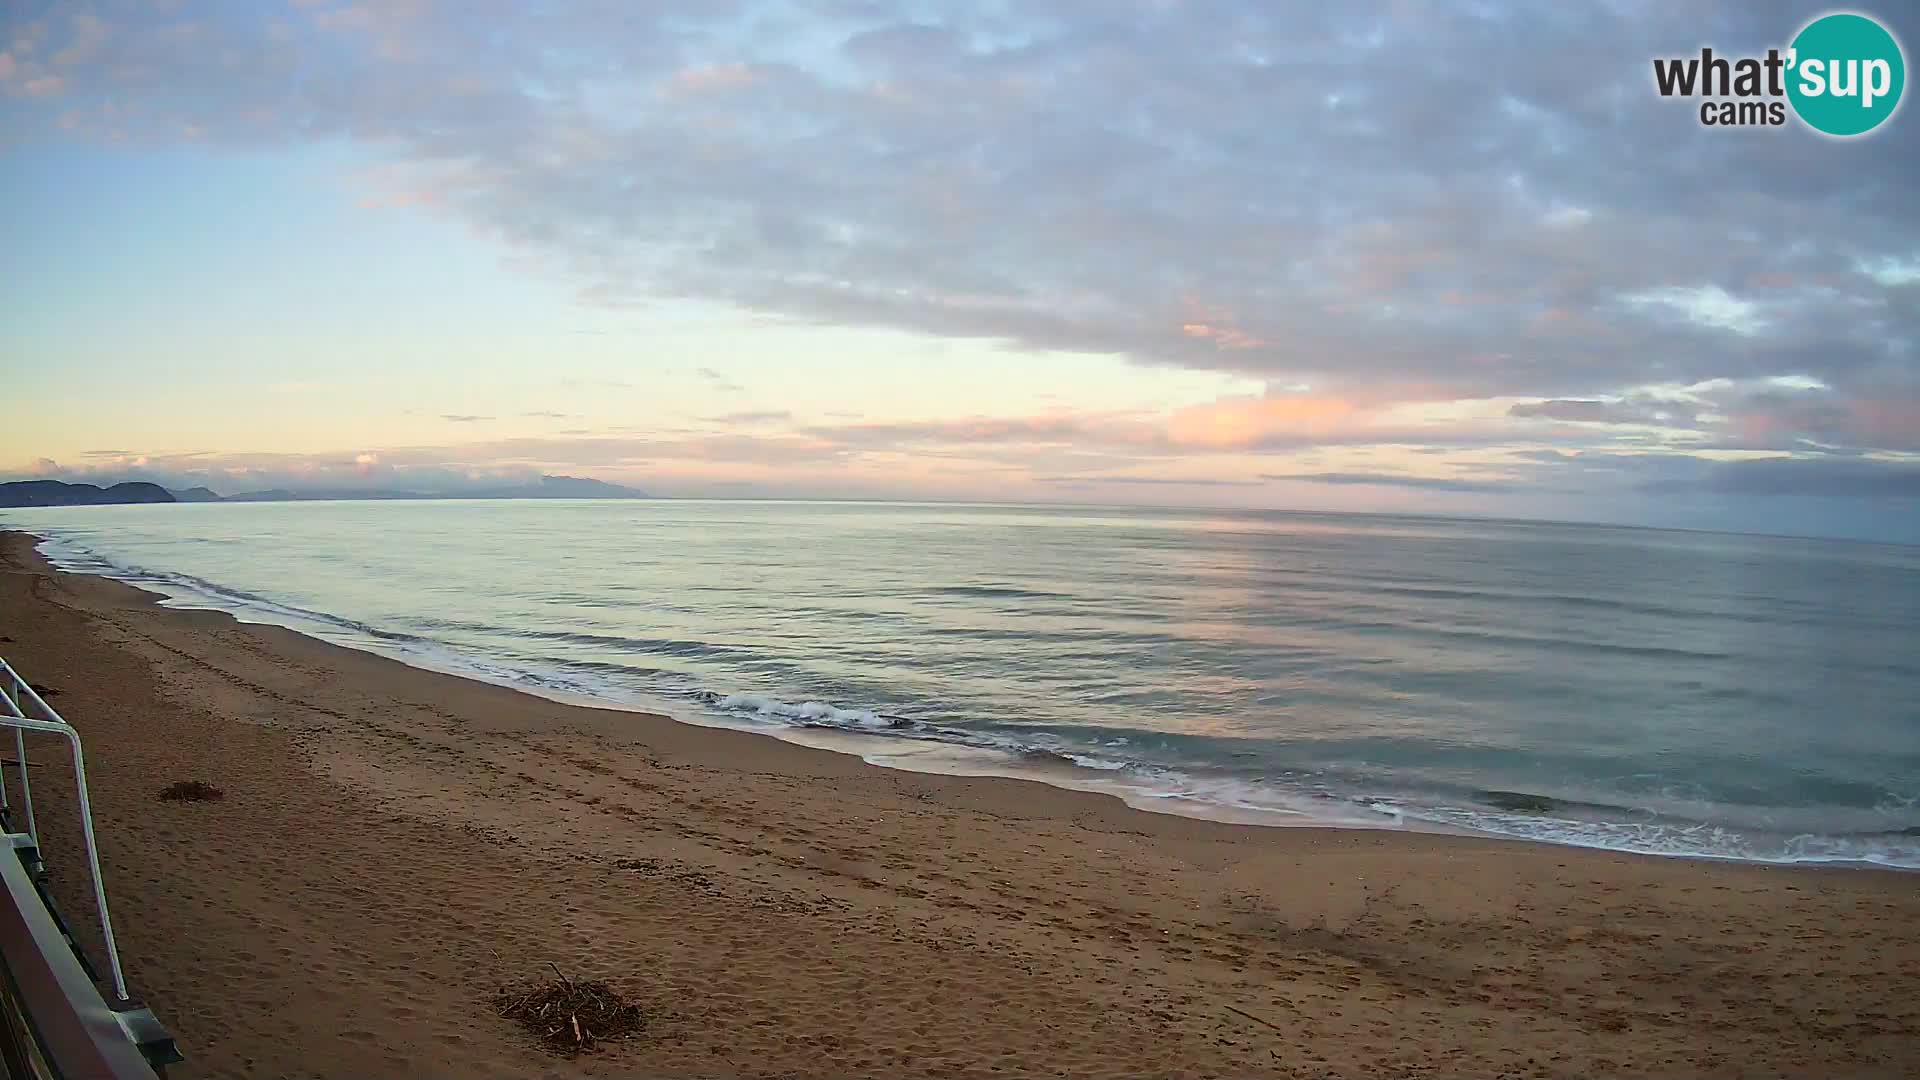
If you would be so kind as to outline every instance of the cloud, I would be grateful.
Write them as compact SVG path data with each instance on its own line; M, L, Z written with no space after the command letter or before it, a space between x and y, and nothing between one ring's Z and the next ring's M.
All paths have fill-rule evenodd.
M1514 418L1551 420L1574 423L1609 425L1626 425L1693 428L1698 419L1692 411L1671 403L1641 400L1551 399L1542 401L1517 403L1510 408L1508 414Z
M1885 395L1856 397L1824 389L1798 389L1764 388L1732 395L1722 405L1728 416L1723 428L1743 445L1803 449L1808 445L1840 449L1920 450L1920 396L1914 396L1904 387L1887 387Z
M734 381L723 373L710 367L701 367L696 369L695 374L705 381L714 389L726 393L737 393L744 392L745 387Z
M708 422L725 425L758 425L788 421L792 418L791 412L783 410L763 410L759 411L744 411L724 414L717 416L705 418Z
M1428 491L1485 493L1513 492L1516 485L1506 482L1427 477L1399 474L1356 473L1311 473L1307 474L1262 474L1263 479L1271 481L1289 481L1342 486L1377 486L1411 488Z
M493 420L494 417L486 415L462 414L441 414L441 419L451 422L462 423L468 423Z
M384 156L370 199L453 216L601 306L696 299L801 324L886 328L1057 351L1249 377L1270 389L1159 415L1090 414L840 422L791 432L789 448L838 459L869 453L1083 452L1158 458L1394 445L1712 452L1746 449L1834 457L1920 449L1920 124L1905 121L1843 147L1796 130L1742 134L1708 129L1649 90L1646 61L1715 43L1726 49L1781 43L1800 19L1779 5L1397 4L1284 8L1262 1L906 7L827 0L660 0L635 10L604 5L458 7L420 3L300 7L101 4L22 17L0 49L0 102L10 134L155 141L188 136L225 151L355 142ZM764 458L780 443L663 441L666 451ZM716 367L693 374L724 394L745 389ZM1602 459L1536 463L1599 477ZM576 389L638 389L622 380L562 379ZM1337 461L1324 475L1374 475Z
M1890 287L1920 285L1920 252L1907 257L1885 256L1859 262L1858 269L1878 283Z
M1122 418L1093 415L1061 414L1035 417L983 417L918 421L867 422L807 427L806 433L831 442L864 447L907 447L933 445L1000 444L1058 444L1091 443L1111 445L1148 445L1162 438L1151 426Z
M1667 286L1622 296L1622 300L1631 305L1664 307L1673 315L1702 327L1729 331L1743 335L1754 335L1766 326L1757 303L1730 293L1718 283L1686 287Z
M6 81L65 78L60 107L36 115L86 131L202 129L213 142L254 144L347 137L393 148L415 177L432 176L441 205L607 297L700 297L799 319L883 326L1341 386L1387 379L1433 401L1482 396L1588 398L1651 382L1911 364L1916 305L1896 301L1920 252L1911 196L1920 125L1894 125L1832 169L1830 145L1789 131L1763 140L1703 129L1646 87L1645 58L1699 44L1779 41L1795 21L1768 4L1702 11L1537 5L1283 10L1252 0L1126 8L1080 0L1049 9L906 11L825 1L780 6L665 0L636 21L592 5L565 11L493 9L485 19L423 4L208 14L106 5L92 22L52 17Z
M1906 499L1920 498L1920 462L1902 463L1845 459L1789 458L1767 458L1714 464L1706 468L1691 485L1693 489L1728 495L1761 496L1814 496L1830 498L1864 497Z
M1218 478L1117 476L1080 476L1035 476L1035 483L1068 486L1122 485L1156 487L1262 487L1262 481Z
M1093 413L1062 410L1036 415L814 425L804 431L823 440L863 447L972 446L1050 446L1113 450L1152 455L1264 453L1315 447L1355 447L1401 445L1477 446L1513 442L1519 434L1503 428L1453 422L1412 422L1379 409L1366 409L1341 400L1283 394L1260 397L1235 396L1166 413ZM1561 432L1551 429L1529 433L1531 441L1550 440Z
M668 79L669 94L680 95L710 93L741 89L752 85L758 78L753 68L740 62L701 65L681 70Z
M1172 415L1167 432L1173 442L1193 446L1218 447L1249 447L1269 443L1276 439L1310 439L1330 435L1347 427L1357 411L1353 404L1339 398L1269 395L1262 397L1240 397L1182 409Z

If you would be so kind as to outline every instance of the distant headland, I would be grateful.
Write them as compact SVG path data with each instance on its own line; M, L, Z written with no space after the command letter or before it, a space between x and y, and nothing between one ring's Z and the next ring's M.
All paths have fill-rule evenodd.
M54 480L30 480L0 483L0 507L21 507L117 504L361 500L524 499L641 499L653 497L637 489L587 478L543 474L536 482L448 492L427 492L385 489L320 489L298 490L274 489L244 492L223 496L203 486L172 491L157 484L143 481L117 483L107 487Z

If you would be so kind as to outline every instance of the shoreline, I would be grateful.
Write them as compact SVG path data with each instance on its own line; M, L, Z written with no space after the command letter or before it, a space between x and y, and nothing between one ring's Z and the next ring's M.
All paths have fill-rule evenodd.
M0 535L0 646L86 739L106 881L130 978L190 1056L180 1075L1234 1076L1485 1075L1899 1075L1920 1068L1920 889L1891 869L1714 862L1391 829L1263 828L1136 810L1115 799L1029 780L917 773L748 733L640 713L563 704L216 613L159 606L154 594L111 579L53 571L20 534ZM498 985L539 977L549 962L636 995L653 1017L642 1038L570 1064L546 1056L484 1006ZM57 894L81 897L59 756L31 744L49 778L34 777ZM228 792L218 804L160 804L154 790L178 779L205 779Z
M399 662L417 670L504 688L558 704L659 718L693 726L767 736L792 745L850 755L877 767L949 776L1029 780L1068 790L1112 796L1137 811L1234 824L1296 829L1370 830L1466 837L1641 856L1768 866L1806 866L1920 872L1920 867L1884 858L1786 854L1778 855L1671 849L1654 844L1530 835L1569 824L1584 830L1603 824L1536 814L1520 831L1435 819L1460 807L1427 807L1365 797L1276 793L1279 802L1259 805L1199 793L1210 779L1194 775L1192 784L1154 783L1115 769L1084 765L1043 749L1029 751L870 731L832 724L760 722L690 702L614 687L572 689L540 682L552 674L496 668L443 642L420 638L424 650L386 641L386 633L325 612L307 610L228 590L217 583L160 574L165 580L130 580L113 571L125 571L84 552L66 557L79 568L68 569L39 547L57 541L12 529L34 539L36 553L61 571L111 580L153 595L158 606L171 610L218 612L247 625L274 626L317 642ZM1801 838L1848 842L1854 833ZM1482 815L1506 809L1495 802L1473 810ZM1559 799L1521 794L1557 804Z
M109 574L59 567L39 547L49 541L29 531L0 529L0 537L14 533L32 538L36 555L59 572L113 581L154 597L157 608L225 614L239 624L276 627L314 642L394 661L416 670L501 688L561 705L621 713L775 739L789 745L854 757L873 767L949 777L1031 781L1064 790L1112 797L1135 811L1229 824L1290 829L1373 830L1470 837L1554 847L1582 847L1485 832L1381 814L1372 818L1317 816L1308 810L1245 806L1185 798L1177 793L1156 791L1144 784L1127 784L1067 760L1029 761L1019 752L931 740L917 740L826 725L754 724L720 714L698 712L681 702L664 699L631 702L501 678L455 663L437 665L404 652L338 641L268 618L248 618L219 607L175 596ZM1586 849L1656 857L1715 858L1707 855L1625 851L1594 846ZM1868 861L1806 860L1805 865L1853 865L1897 869ZM1768 865L1802 865L1785 861L1733 860ZM920 768L921 762L942 755L948 760ZM315 621L340 619L322 612L312 612Z
M1097 770L1062 761L1037 764L1023 761L1017 753L943 742L911 740L829 726L751 724L712 714L694 716L671 700L633 704L578 691L518 683L454 665L438 666L405 655L333 640L271 619L242 617L229 610L195 603L107 574L59 567L40 548L48 539L26 530L0 528L0 544L17 535L30 541L33 557L58 574L110 582L143 595L157 610L202 613L231 619L236 625L274 628L316 645L397 663L411 670L490 687L558 705L769 739L798 748L853 758L869 767L960 779L1003 780L1037 783L1057 790L1111 798L1133 811L1230 825L1268 828L1377 831L1465 837L1548 847L1581 847L1391 818L1344 821L1314 817L1308 812L1193 801L1109 781ZM1623 851L1589 846L1581 849L1655 858L1715 858L1711 856ZM943 766L920 768L902 759L950 754ZM1809 862L1813 866L1857 865L1838 861ZM1757 865L1804 865L1735 859ZM1905 870L1862 861L1860 867ZM968 767L967 758L978 758L978 767ZM318 618L338 619L317 611Z

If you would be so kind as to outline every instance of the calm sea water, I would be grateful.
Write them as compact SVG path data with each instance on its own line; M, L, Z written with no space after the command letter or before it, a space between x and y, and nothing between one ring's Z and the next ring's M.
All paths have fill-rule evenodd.
M0 511L0 520L53 538L49 551L63 566L126 578L176 598L432 666L540 690L671 709L685 718L755 727L860 731L876 761L937 747L936 756L1104 780L1140 799L1297 821L1430 825L1624 850L1789 861L1859 861L1920 868L1920 548L1562 525L1267 513L814 503L525 501L132 506Z

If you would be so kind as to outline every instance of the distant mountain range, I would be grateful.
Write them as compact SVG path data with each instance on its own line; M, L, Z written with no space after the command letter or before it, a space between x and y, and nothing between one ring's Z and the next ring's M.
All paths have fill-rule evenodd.
M124 482L104 488L90 484L72 484L51 480L32 480L0 484L0 506L12 507L152 503L168 503L176 501L175 496L160 485L147 482Z
M51 480L35 480L0 483L0 507L14 507L186 502L246 502L354 500L527 499L640 499L652 497L640 490L586 478L546 475L534 483L468 490L455 493L437 493L382 489L318 489L298 491L273 489L222 496L203 486L171 491L149 482L127 482L105 487Z

